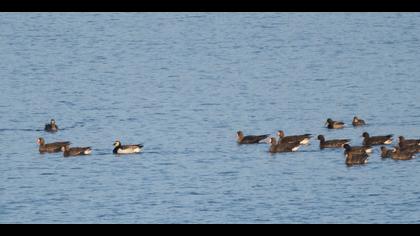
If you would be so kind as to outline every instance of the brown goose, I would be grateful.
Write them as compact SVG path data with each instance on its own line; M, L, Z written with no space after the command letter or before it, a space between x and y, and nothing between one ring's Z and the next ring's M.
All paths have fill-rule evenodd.
M83 155L87 155L91 154L92 150L91 147L78 147L70 148L70 146L68 145L64 146L63 146L61 150L63 151L63 153L64 157L75 156Z
M254 144L259 143L263 140L268 138L269 137L268 133L267 135L254 135L244 136L244 135L242 131L238 131L237 134L237 142L240 144Z
M294 152L298 150L300 146L300 142L298 141L286 143L287 142L277 142L275 138L273 136L269 141L271 145L269 151L269 152L273 153L288 152Z
M115 154L130 154L139 153L142 151L143 145L139 144L133 145L122 145L120 141L118 139L116 142L115 140L113 152Z
M350 139L340 139L330 140L326 141L324 136L322 135L318 135L318 140L320 140L320 149L329 148L342 148L343 146L344 145L349 143L350 141Z
M416 157L414 152L407 151L403 151L399 149L401 148L396 147L392 152L391 158L394 160L410 160Z
M420 151L420 146L418 145L407 145L404 143L400 143L398 147L401 151L406 151L410 152L419 153Z
M352 149L350 145L346 145L345 149L345 153L344 151L346 158L345 163L349 166L357 164L366 164L368 161L368 157L370 156L366 153L363 153L359 154L352 152Z
M56 125L56 121L53 119L51 119L50 123L45 125L44 131L45 130L47 132L57 132L58 130L58 126Z
M420 140L418 139L405 139L403 136L399 136L398 140L399 146L420 146Z
M39 146L39 151L41 154L46 153L50 153L61 152L61 148L67 145L70 145L70 142L57 142L46 144L44 138L39 138L37 139L37 143Z
M361 119L360 119L356 116L355 115L352 122L353 126L357 127L355 126L361 126L366 125L365 121Z
M363 138L364 136L363 145L376 145L391 144L392 142L392 137L393 135L375 136L370 137L370 135L366 132L364 132L362 136Z
M340 121L333 121L332 119L328 118L325 124L328 129L339 129L344 128L344 123Z
M289 136L285 136L284 131L280 130L277 133L277 134L279 137L279 142L283 143L287 143L292 142L292 143L298 141L300 144L304 145L309 144L310 138L311 138L311 134L295 135Z
M388 149L384 146L381 146L380 151L381 149L381 157L384 158L391 158L392 156L392 154L394 150L390 149Z
M373 150L373 147L371 146L352 146L351 149L353 153L360 154L364 153L371 154ZM344 149L346 145L347 145L349 144L345 144L343 147Z

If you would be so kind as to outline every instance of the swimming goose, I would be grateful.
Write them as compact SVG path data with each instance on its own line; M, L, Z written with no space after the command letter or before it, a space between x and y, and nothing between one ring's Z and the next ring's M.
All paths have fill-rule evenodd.
M346 158L345 163L349 166L357 164L366 164L368 161L368 157L370 156L366 153L363 153L359 154L352 152L352 149L350 145L346 145L345 149L345 153L344 151Z
M83 155L87 155L91 154L92 150L91 147L76 147L70 148L70 146L68 145L64 146L63 146L61 150L63 151L63 153L64 157L75 156Z
M271 137L269 142L271 145L269 151L269 152L273 153L288 152L294 152L298 150L300 146L301 145L299 141L289 142L288 143L284 142L277 142L275 138L273 137Z
M363 145L376 145L391 144L392 142L392 137L393 135L375 136L370 137L370 135L366 132L365 131L362 135L363 138L364 136Z
M318 140L320 140L320 149L329 148L339 148L343 147L344 144L348 144L350 141L350 139L340 139L330 140L326 141L324 136L322 135L318 135Z
M242 131L238 131L237 134L237 142L240 144L254 144L259 143L263 140L268 138L270 136L268 135L254 135L244 136L243 132Z
M380 151L381 149L381 157L384 158L391 158L392 156L392 154L394 150L392 149L388 149L384 146L381 146Z
M58 130L58 126L56 125L56 121L53 119L51 119L50 123L45 125L44 131L45 130L47 132L57 132Z
M410 160L414 158L415 158L415 152L408 151L404 151L397 147L392 151L391 159L392 158L394 160Z
M70 142L57 142L46 144L44 138L39 138L37 139L37 143L39 146L39 151L41 154L46 153L51 153L60 152L62 147L68 145L70 145Z
M113 144L115 148L113 149L113 153L116 154L129 154L138 153L142 151L143 146L142 144L132 145L122 145L120 141L118 140Z
M420 146L420 140L418 139L405 139L403 136L399 136L398 140L399 146Z
M329 120L328 118L325 124L328 129L339 129L344 128L344 123L340 121L333 121L333 120L329 118Z
M373 147L371 146L351 146L351 149L353 153L360 154L364 153L371 154L373 150ZM344 144L346 145L343 145L344 150L348 144Z
M355 115L352 122L353 126L361 126L366 125L365 121L361 119L360 119L356 116Z
M295 135L289 136L285 136L284 131L280 130L277 133L277 134L279 137L279 142L286 143L299 141L298 142L303 145L309 144L310 138L311 138L311 134Z

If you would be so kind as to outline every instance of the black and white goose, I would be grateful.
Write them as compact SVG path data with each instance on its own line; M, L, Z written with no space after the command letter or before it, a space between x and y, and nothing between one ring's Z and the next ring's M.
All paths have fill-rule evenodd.
M130 154L139 153L142 151L143 147L143 145L142 144L128 145L122 145L120 141L118 140L116 141L115 141L113 145L114 145L113 153L116 154Z

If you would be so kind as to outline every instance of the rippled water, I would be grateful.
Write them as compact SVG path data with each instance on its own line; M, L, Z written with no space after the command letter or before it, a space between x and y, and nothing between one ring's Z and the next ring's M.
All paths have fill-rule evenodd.
M276 133L280 128L288 134L312 133L323 134L328 138L351 138L354 145L361 145L363 130L375 135L391 133L419 139L420 14L416 13L209 13L1 13L0 18L0 81L0 141L2 149L0 153L0 223L13 223L420 223L420 163L418 159L407 161L381 160L376 148L367 165L349 168L345 166L342 150L319 150L317 139L297 153L270 155L267 144L238 146L235 141L236 130L243 130L247 134ZM68 140L77 146L93 146L94 152L90 157L64 158L59 154L39 155L35 139L41 136L48 141ZM365 127L331 131L322 126L328 117L349 122L357 114L370 124ZM112 144L118 138L124 143L143 143L145 148L142 154L119 157L112 155ZM52 135L42 132L43 125L54 117L62 131Z

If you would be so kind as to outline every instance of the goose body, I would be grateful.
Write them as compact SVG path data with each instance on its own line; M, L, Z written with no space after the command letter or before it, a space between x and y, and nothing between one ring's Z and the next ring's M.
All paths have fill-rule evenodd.
M350 139L340 139L330 140L326 141L324 136L323 135L319 135L318 138L319 141L320 139L320 149L329 148L342 148L343 146L344 145L349 143L350 141Z
M70 146L68 145L63 147L62 148L62 149L64 157L74 156L85 155L89 155L93 152L92 151L91 147L76 147L70 148Z
M309 144L311 136L311 134L296 135L286 136L285 137L284 131L280 130L277 134L279 137L279 142L284 143L293 143L297 141L301 144L304 145L305 145Z
M391 158L393 153L393 150L392 149L388 149L384 146L381 146L380 151L381 149L381 157L384 158Z
M402 136L399 136L398 140L399 144L399 146L420 146L420 140L418 139L406 139Z
M364 132L362 136L364 137L363 144L364 145L381 145L385 144L387 145L392 143L392 137L393 135L375 136L370 137L370 135L366 132Z
M414 158L415 158L415 152L401 150L397 147L392 151L391 158L394 160L410 160Z
M346 145L344 154L345 152L346 159L345 161L346 165L350 166L354 165L365 164L368 162L368 158L369 156L366 152L362 153L359 154L359 153L352 152L352 148L350 145Z
M57 127L56 123L54 119L52 119L49 124L46 124L44 130L47 132L57 132L58 130L58 125Z
M237 142L240 144L255 144L259 143L264 140L268 138L269 137L268 133L267 135L254 135L244 136L243 132L242 131L238 131L237 134Z
M113 152L115 154L130 154L139 153L142 151L143 147L143 145L142 144L130 145L122 145L121 142L117 140L116 142L115 140Z
M273 136L270 140L270 145L271 143L270 150L268 150L272 153L290 152L294 152L298 150L300 146L301 145L299 141L291 142L285 143L287 142L277 142L275 138Z
M70 142L58 142L50 143L46 144L44 139L42 138L38 138L37 143L39 146L39 152L42 153L51 153L60 152L62 151L62 147L69 145L70 145Z
M356 127L359 126L361 126L366 125L365 121L361 119L360 119L356 116L355 116L352 121L352 125Z
M328 118L325 124L328 129L340 129L344 128L344 123L340 121L335 121L329 118L329 120Z

